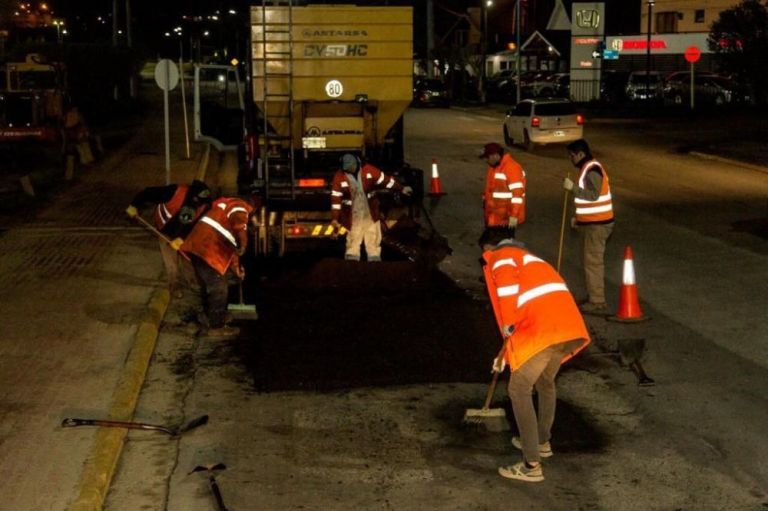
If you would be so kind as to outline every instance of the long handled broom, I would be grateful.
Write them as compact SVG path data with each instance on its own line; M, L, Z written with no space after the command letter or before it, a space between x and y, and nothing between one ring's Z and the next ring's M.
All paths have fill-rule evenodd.
M509 425L503 408L489 408L493 398L499 377L499 373L494 371L492 380L489 386L484 404L481 409L466 409L463 421L466 424L484 425L488 431L498 432L509 430ZM498 354L497 358L504 355L507 340L505 339L501 349Z
M233 304L232 303L228 304L228 312L232 314L233 319L244 320L258 320L258 313L255 304L245 304L243 294L243 280L239 278L239 303Z
M136 215L135 220L137 221L144 227L151 232L158 236L161 240L169 245L172 245L172 241L148 222L141 217ZM189 257L186 253L176 250L182 257L188 261L190 261Z

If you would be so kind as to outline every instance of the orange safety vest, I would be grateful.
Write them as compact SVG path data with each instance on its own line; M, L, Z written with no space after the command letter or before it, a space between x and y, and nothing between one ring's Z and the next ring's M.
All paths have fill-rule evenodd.
M183 204L189 189L188 185L177 185L175 192L169 201L157 205L155 209L154 218L155 225L158 230L162 230L168 223L178 212L181 208Z
M524 223L526 215L525 206L525 190L526 182L525 173L520 165L508 154L504 154L498 166L489 166L486 175L486 181L483 195L484 215L486 227L501 226L507 227L510 216L518 219L518 225Z
M357 174L357 179L362 179L363 190L366 194L371 217L374 222L380 220L380 206L376 191L377 189L402 190L402 185L396 180L371 164L364 164ZM334 177L331 190L331 209L332 219L338 221L347 229L351 229L352 219L352 193L350 181L346 172L339 170Z
M247 230L248 220L253 208L247 203L241 199L223 197L213 202L210 209L196 224L180 248L183 252L195 255L204 260L223 276L232 264L240 264L236 249L246 247L248 239Z
M597 169L602 175L602 184L599 196L596 200L592 201L584 199L574 198L576 221L581 224L592 223L606 223L612 221L614 217L612 206L612 200L608 177L602 165L597 160L590 160L583 165L579 176L578 185L581 189L585 188L587 172Z
M506 245L502 242L499 246L482 254L485 261L484 272L489 295L500 331L505 326L514 326L514 332L506 344L505 358L511 369L515 371L536 354L551 346L582 338L582 343L561 360L565 362L589 344L590 338L583 319L572 296L563 280L552 266L522 248Z

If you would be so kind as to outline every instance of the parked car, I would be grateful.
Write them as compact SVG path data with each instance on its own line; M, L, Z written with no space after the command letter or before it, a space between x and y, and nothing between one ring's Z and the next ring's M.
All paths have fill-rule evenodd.
M487 99L494 101L499 101L504 102L514 98L516 94L516 86L515 73L512 68L507 70L503 70L488 78L486 82L486 93Z
M554 96L554 89L552 84L553 74L549 71L538 71L527 77L523 73L523 85L521 91L523 98L550 97Z
M664 83L675 82L690 81L690 71L677 71L672 73L671 73L664 78ZM702 72L697 71L695 74L696 80L700 77L715 76L719 76L715 73L702 71Z
M662 99L662 80L659 72L655 71L648 73L644 71L634 71L629 74L627 85L625 89L627 98L631 101L656 101Z
M507 112L503 125L504 142L509 146L515 143L519 143L527 150L533 150L535 144L564 143L583 138L583 118L577 111L574 104L569 99L555 98L545 99L525 99Z
M539 93L540 97L561 97L568 98L570 95L570 73L557 73L548 77L545 84L541 88Z
M445 107L449 106L450 101L448 91L446 86L441 80L421 78L416 80L414 87L413 100L413 104L417 106L424 106L433 105Z
M700 105L721 106L726 104L743 103L749 102L750 98L746 90L733 80L718 75L696 75L694 85L694 97L695 103ZM690 74L686 76L679 76L677 80L668 81L664 88L664 96L666 100L676 105L687 105L690 100Z
M629 77L629 71L614 71L610 70L602 72L600 91L600 97L603 102L614 104L622 103L627 100L626 88Z

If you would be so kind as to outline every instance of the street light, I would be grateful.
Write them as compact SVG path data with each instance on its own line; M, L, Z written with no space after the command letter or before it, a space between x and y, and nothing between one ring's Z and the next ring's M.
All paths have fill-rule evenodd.
M651 80L650 76L651 62L651 31L652 13L655 0L647 0L648 11L647 14L648 19L647 22L647 37L646 60L646 99L650 99L650 86Z
M482 59L480 73L480 88L481 102L485 103L485 85L486 71L487 63L486 65L488 42L488 30L487 13L489 8L493 7L493 0L488 0L481 2L482 18L482 31L483 31L481 44L482 48L481 49Z

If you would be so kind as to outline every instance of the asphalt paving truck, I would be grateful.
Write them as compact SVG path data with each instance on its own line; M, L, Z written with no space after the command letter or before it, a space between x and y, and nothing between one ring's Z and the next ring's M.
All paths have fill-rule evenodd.
M294 2L261 2L250 7L250 54L245 66L248 77L242 85L233 66L198 67L196 71L195 130L197 140L209 140L221 149L229 137L229 148L238 147L240 152L239 184L263 199L257 247L260 252L283 254L294 241L335 236L330 220L330 185L342 155L349 152L371 162L413 188L416 202L423 196L423 172L404 163L403 114L413 98L413 15L411 7L390 6L322 5L297 6ZM386 192L380 199L387 215L385 223L391 228L406 210L411 221L419 213L405 198ZM245 110L242 122L225 114L241 107ZM200 126L207 117L207 126L215 126L216 135L204 134ZM231 96L228 104L216 106L211 99L217 94L219 98ZM244 90L247 101L238 106L234 92ZM206 87L212 92L206 97Z

